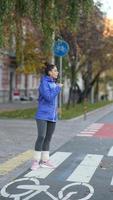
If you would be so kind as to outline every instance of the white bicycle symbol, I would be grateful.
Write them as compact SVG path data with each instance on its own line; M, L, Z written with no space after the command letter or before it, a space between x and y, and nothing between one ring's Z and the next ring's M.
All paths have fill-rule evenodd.
M88 194L88 195L82 198L76 200L87 200L91 198L93 196L94 192L94 188L90 185L86 183L72 183L65 186L58 192L58 197L55 197L54 195L47 191L50 186L48 185L40 185L40 181L35 178L21 178L9 183L2 188L1 191L1 195L4 197L13 198L11 199L17 200L21 200L21 198L22 197L24 197L22 200L29 200L33 197L42 192L46 192L44 193L49 196L52 200L70 200L69 198L73 195L77 194L78 193L77 191L71 192L70 192L64 196L64 192L72 186L83 186L87 188L89 193ZM36 184L34 185L19 185L15 187L18 189L20 189L20 193L14 194L9 194L7 191L8 187L15 183L19 183L23 181L29 181L27 180L32 181ZM21 190L28 190L25 192L21 192ZM25 197L23 196L27 196Z

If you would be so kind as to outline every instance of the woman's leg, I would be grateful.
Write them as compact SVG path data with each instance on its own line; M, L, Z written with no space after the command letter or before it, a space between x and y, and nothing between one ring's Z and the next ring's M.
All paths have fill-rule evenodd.
M37 125L38 135L35 145L35 149L33 157L34 161L31 168L33 170L37 170L35 169L39 168L39 163L41 159L41 153L44 140L45 136L46 136L47 126L47 121L42 120L38 120L36 121Z
M37 125L38 135L35 145L35 151L42 151L44 140L46 136L47 128L47 121L42 120L38 120L36 121Z
M49 160L49 152L50 144L52 137L52 136L54 132L56 123L54 122L52 122L48 121L47 124L47 130L45 138L43 143L42 150L42 154L41 158L44 162L45 161Z

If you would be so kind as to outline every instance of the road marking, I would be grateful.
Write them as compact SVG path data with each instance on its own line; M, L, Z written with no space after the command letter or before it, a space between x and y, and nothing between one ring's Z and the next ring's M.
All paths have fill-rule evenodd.
M90 192L85 194L88 195L84 197L77 200L87 200L91 198L91 195L92 197L94 193L94 189L91 185L84 183L72 183L70 184L69 184L63 187L58 193L58 195L59 199L66 200L70 200L70 198L74 193L74 195L78 193L79 192L74 190L74 191L71 190L65 197L64 194L67 189L68 189L69 192L69 188L72 186L75 186L76 189L76 186L83 186L87 188L87 192L88 191Z
M109 151L108 154L108 156L113 156L113 146L112 146Z
M39 170L33 171L28 172L30 173L25 174L24 178L25 177L30 177L41 178L45 178L52 172L62 163L65 161L63 160L65 160L73 153L67 152L57 152L50 157L51 161L56 167L55 169L41 168L37 169Z
M112 178L111 184L113 187L113 176Z
M103 155L89 154L87 154L84 159L73 172L68 178L67 181L78 182L82 182L89 183L90 180L95 172L101 161L103 157Z
M50 188L51 189L49 185L44 185L40 184L40 181L35 178L22 178L11 182L3 187L1 190L1 196L6 197L12 198L14 200L21 200L21 196L23 200L28 200L33 199L34 196L37 200L38 198L38 196L36 196L42 192L46 194L45 195L49 196L52 200L56 200L60 199L65 200L69 200L74 194L74 198L79 191L80 193L80 188L79 190L75 187L77 186L81 187L80 186L84 187L84 188L87 192L84 193L85 197L78 199L79 200L86 200L90 199L93 195L94 193L94 189L90 184L82 183L73 183L66 185L62 188L58 192L57 196L55 196L50 192ZM12 184L16 186L16 190L12 189L10 193L10 189ZM24 181L28 182L28 186L27 184L26 186ZM74 186L74 191L72 191L72 186ZM32 182L33 182L33 185L29 184ZM68 194L67 192L68 189ZM20 192L19 190L20 188ZM49 192L48 190L49 188Z
M75 136L84 137L84 136L87 137L92 137L94 135L84 134L80 134L82 133L78 134Z
M20 165L26 161L32 158L33 152L33 150L30 150L26 151L9 160L7 161L2 164L0 164L0 175L4 175L13 170Z
M87 130L88 131L83 131L80 133L90 133L88 134L93 133L91 134L95 133L95 131L91 131Z
M94 123L89 126L90 127L95 128L99 128L103 126L105 124L103 123Z
M86 136L87 137L91 137L99 131L99 130L105 125L101 123L97 124L96 123L92 124L86 128L78 134L76 136L82 137Z

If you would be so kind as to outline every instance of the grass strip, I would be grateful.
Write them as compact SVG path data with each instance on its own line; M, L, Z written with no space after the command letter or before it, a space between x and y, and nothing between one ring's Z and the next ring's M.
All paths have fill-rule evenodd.
M108 105L112 103L113 103L113 101L100 101L102 102L94 103L95 104L87 103L87 101L84 105L84 103L80 104L75 104L77 105L73 106L72 105L67 109L65 105L63 106L62 111L62 119L69 119L80 116L81 115L85 113L83 112L89 112L96 109L100 108L106 105ZM26 109L22 109L6 111L1 111L0 114L0 118L5 119L3 118L8 119L34 119L35 114L36 112L36 108L28 108Z

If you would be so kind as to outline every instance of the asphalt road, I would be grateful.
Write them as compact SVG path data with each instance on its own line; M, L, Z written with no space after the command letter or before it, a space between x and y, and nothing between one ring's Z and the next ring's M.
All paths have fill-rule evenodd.
M0 139L1 143L0 150L0 158L1 166L0 164L1 180L0 178L1 193L0 200L10 199L15 200L45 200L43 199L50 200L67 200L84 200L88 199L95 200L113 199L113 128L113 105L111 105L87 115L86 121L83 116L70 120L58 121L55 133L52 140L51 149L51 159L56 166L55 170L40 169L35 172L31 171L30 169L32 157L31 151L33 150L36 137L36 125L34 120L0 120Z

